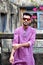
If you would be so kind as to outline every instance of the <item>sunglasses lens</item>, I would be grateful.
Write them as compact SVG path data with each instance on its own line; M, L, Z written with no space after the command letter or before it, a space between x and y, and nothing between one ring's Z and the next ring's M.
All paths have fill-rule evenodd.
M31 19L29 18L23 18L23 20L25 20L29 21Z

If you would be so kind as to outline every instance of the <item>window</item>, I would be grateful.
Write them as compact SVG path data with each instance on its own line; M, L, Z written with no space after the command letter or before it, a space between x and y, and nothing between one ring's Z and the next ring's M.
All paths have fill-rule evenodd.
M43 12L39 12L38 19L39 19L38 21L39 25L38 23L38 28L41 30L43 30Z
M5 14L1 13L0 16L0 32L4 32L4 31L6 27L7 18L7 14Z

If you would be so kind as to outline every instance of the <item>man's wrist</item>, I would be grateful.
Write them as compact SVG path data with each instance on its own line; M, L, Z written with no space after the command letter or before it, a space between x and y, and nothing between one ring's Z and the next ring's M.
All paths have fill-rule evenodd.
M22 47L22 44L19 44L19 47Z
M19 44L19 48L22 47L27 47L31 45L28 43L22 43L24 44Z
M15 51L16 50L12 49L11 56L14 56Z
M29 45L29 43L25 43L21 44L21 47L28 47Z

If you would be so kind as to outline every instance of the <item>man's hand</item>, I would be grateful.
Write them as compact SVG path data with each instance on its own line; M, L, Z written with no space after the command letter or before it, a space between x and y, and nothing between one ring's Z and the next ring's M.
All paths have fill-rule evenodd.
M14 64L14 56L11 56L9 60L11 64Z
M14 55L15 51L13 47L12 46L12 51L9 59L10 63L12 63L13 65L14 61Z
M15 50L16 50L21 47L21 44L14 44L14 46L13 46Z

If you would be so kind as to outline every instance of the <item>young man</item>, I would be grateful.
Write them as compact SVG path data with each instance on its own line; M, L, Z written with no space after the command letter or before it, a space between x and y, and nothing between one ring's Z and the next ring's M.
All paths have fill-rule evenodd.
M24 14L23 12L23 25L15 30L14 35L14 37L12 45L12 50L10 58L10 63L12 63L14 65L35 65L35 63L33 55L33 49L32 49L35 42L35 39L36 33L35 29L28 25L31 23L31 15L30 14L25 12Z

